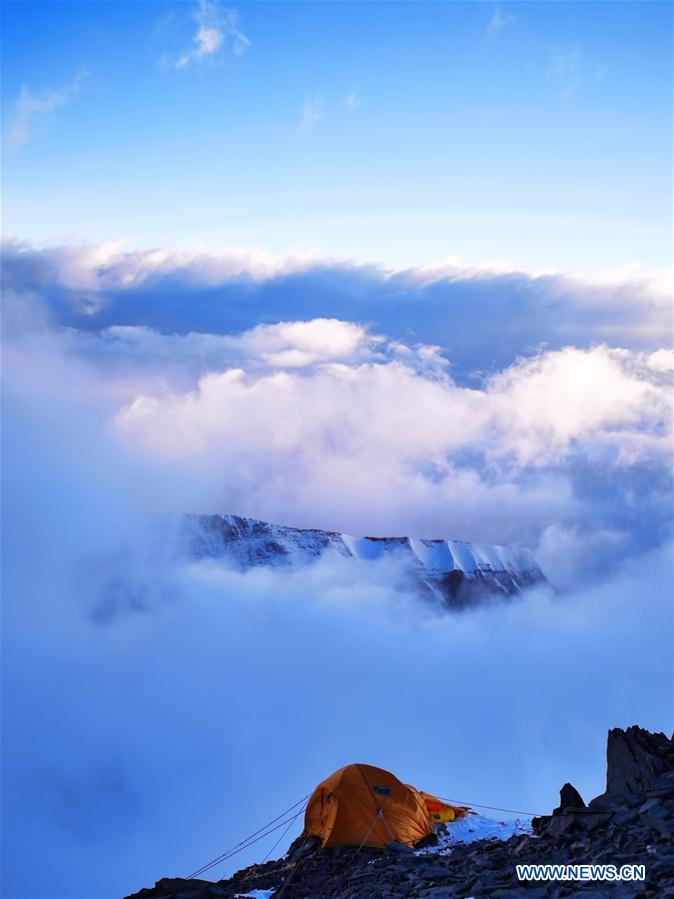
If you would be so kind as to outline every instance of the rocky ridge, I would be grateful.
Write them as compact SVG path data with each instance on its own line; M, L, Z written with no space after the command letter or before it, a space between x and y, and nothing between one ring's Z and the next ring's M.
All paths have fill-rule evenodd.
M284 899L440 899L492 897L496 899L578 897L674 897L674 740L661 733L650 733L636 726L609 731L607 747L607 779L605 792L586 805L576 789L565 783L560 792L560 804L551 815L533 819L533 835L516 835L507 840L480 840L470 843L439 844L419 851L394 845L382 851L349 847L321 850L307 840L297 839L283 858L249 867L220 882L166 878L126 899L232 899L244 896L272 896ZM516 878L516 864L573 864L645 865L646 876L644 881L575 881L521 882Z
M210 515L188 514L174 522L178 544L189 557L197 559L221 559L241 571L260 566L286 567L306 565L328 556L368 563L390 560L395 565L402 586L414 587L426 597L453 608L468 606L487 596L502 598L512 597L528 587L546 580L530 551L524 549L451 540L404 537L357 537L330 531L294 528L234 515Z

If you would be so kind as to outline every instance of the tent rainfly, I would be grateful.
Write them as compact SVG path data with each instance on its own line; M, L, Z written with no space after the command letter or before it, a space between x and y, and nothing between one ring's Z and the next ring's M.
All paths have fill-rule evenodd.
M306 806L304 836L313 835L319 838L323 847L355 845L382 848L387 844L399 843L411 846L431 834L433 824L450 822L467 815L467 808L450 805L431 795L401 782L391 773L379 768L363 764L350 764L332 774L315 788Z

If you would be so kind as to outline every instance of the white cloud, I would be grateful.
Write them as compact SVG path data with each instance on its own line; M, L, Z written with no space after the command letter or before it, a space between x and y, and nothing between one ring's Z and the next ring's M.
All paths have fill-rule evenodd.
M309 321L281 322L270 325L259 325L239 335L225 335L191 332L184 335L164 334L143 326L112 326L103 330L98 338L81 334L70 344L74 350L86 354L138 360L149 366L171 361L176 365L197 362L210 369L221 369L226 366L236 366L299 369L329 362L358 362L403 356L408 364L416 364L427 369L447 364L435 356L436 348L421 346L412 348L396 344L369 333L363 326L333 319L316 319Z
M76 243L35 247L8 236L3 238L2 247L5 258L25 259L49 266L55 279L65 287L108 290L136 287L159 277L179 275L190 283L213 286L242 277L261 280L328 267L350 271L366 269L381 279L405 278L409 282L421 286L502 276L505 284L510 276L557 283L559 294L571 286L583 306L606 302L615 305L615 294L601 289L608 288L633 294L633 302L645 305L671 306L674 271L672 267L651 269L638 262L627 263L613 269L589 273L552 270L526 270L506 260L494 260L471 264L457 254L406 269L384 268L372 260L326 255L316 250L301 249L288 253L272 254L258 247L238 247L206 252L196 250L130 249L126 240L112 240L101 243Z
M226 7L217 0L200 0L193 15L197 28L193 38L193 46L181 54L175 62L175 68L181 69L193 63L215 58L228 47L234 56L239 57L250 47L250 41L239 28L239 20L237 11Z
M604 347L583 351L570 348L523 360L488 380L480 391L457 386L446 374L420 372L398 360L357 364L348 358L364 339L363 330L343 323L318 320L258 329L242 336L241 342L271 368L289 370L250 375L240 368L208 373L189 393L137 397L117 418L122 430L154 454L193 459L209 452L236 429L236 422L246 421L246 427L229 449L249 459L257 452L273 454L275 450L305 459L309 467L324 460L314 453L334 431L340 434L338 456L367 471L379 463L401 469L431 460L443 466L451 455L479 447L491 464L542 467L559 463L579 446L610 465L668 453L669 383L650 364L650 357ZM347 361L335 364L341 354Z
M298 132L303 133L311 131L324 116L324 102L321 96L316 95L307 99L303 106L300 119L298 126Z
M630 285L644 292L650 300L664 306L671 306L672 293L674 289L672 267L649 269L639 263L633 262L608 270L602 270L589 277L578 274L568 274L566 278L573 279L578 283L584 281L590 286L621 288Z
M345 358L350 358L366 339L365 330L360 326L332 319L317 319L309 322L283 322L268 326L261 325L246 334L243 338L250 350L257 353L266 364L275 367L302 367L329 360L333 361Z
M564 51L552 53L549 60L548 74L558 95L563 98L570 98L580 89L582 81L582 73L583 55L580 47L575 46Z
M487 393L496 407L494 411L503 442L490 447L489 453L499 456L511 453L520 464L545 465L566 455L574 444L580 443L587 453L604 454L607 449L615 447L618 462L623 452L668 452L669 427L661 436L660 429L670 418L668 407L670 392L667 380L651 375L650 357L622 350L598 347L588 352L570 348L525 360L489 379Z
M361 105L361 101L359 93L357 88L355 88L347 94L343 101L343 105L347 107L348 109L353 110L357 108Z
M488 29L490 33L495 34L499 32L508 25L513 24L516 20L516 16L513 14L503 12L500 8L496 8L489 22Z
M655 371L666 373L674 371L674 354L671 349L660 349L649 355L646 363Z
M24 85L14 105L10 118L5 137L9 147L17 149L29 142L42 122L46 121L49 115L69 102L78 91L82 83L88 76L86 70L78 73L70 83L59 88L51 88L35 91Z
M430 261L406 271L418 283L428 285L447 280L457 280L493 276L524 275L532 279L553 279L559 286L559 293L570 287L582 295L584 304L591 305L604 302L615 303L615 295L602 289L607 288L619 291L629 291L646 302L670 307L674 281L674 267L650 268L638 262L627 263L612 269L590 273L544 269L524 272L520 267L506 260L483 261L476 265L469 264L460 255L452 255L440 260Z
M156 341L142 329L180 336L179 366L188 359L209 369L238 364L245 355L242 345L234 353L232 334L250 330L258 323L328 319L368 328L368 341L373 335L387 335L387 358L393 358L393 346L397 343L397 357L421 368L422 345L441 346L431 352L435 362L447 361L457 381L469 385L540 349L591 348L599 343L652 353L672 343L671 270L651 270L635 264L589 276L580 273L526 272L501 262L470 266L457 257L405 270L395 270L347 259L328 258L306 251L276 256L254 248L204 252L126 249L121 242L36 248L7 239L3 244L4 306L5 333L29 330L45 319L87 331L124 325L139 328L134 345L137 359L151 343L159 354L167 352L168 340ZM102 351L115 356L123 339L107 340ZM308 357L293 353L299 363ZM131 347L131 332L123 340Z

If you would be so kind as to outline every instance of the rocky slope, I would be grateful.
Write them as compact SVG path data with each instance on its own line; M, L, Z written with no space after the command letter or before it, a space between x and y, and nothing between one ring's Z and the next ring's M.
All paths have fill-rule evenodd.
M225 881L213 882L172 878L158 881L154 888L142 890L127 899L227 899L244 896L284 899L418 899L452 899L458 897L513 899L520 896L535 897L663 897L674 896L674 741L663 734L652 734L638 727L611 730L608 735L606 791L586 805L571 784L562 786L560 806L549 816L533 819L533 835L517 834L506 840L489 839L466 842L439 840L436 846L417 851L397 846L383 851L351 848L319 850L299 838L282 858L244 869ZM577 864L646 865L645 881L600 882L596 881L518 882L516 864Z
M240 570L258 566L303 566L328 555L357 560L364 563L389 560L395 563L400 579L413 585L429 598L434 598L454 608L468 605L485 596L510 597L545 579L533 556L528 550L443 539L426 539L406 537L357 537L330 531L292 528L232 515L191 515L182 516L177 524L179 545L192 557L222 559Z

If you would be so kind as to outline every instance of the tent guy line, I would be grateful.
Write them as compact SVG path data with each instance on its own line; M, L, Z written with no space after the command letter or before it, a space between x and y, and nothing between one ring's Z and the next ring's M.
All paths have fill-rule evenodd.
M282 820L277 826L273 827L261 834L257 838L246 841L238 848L227 852L203 866L199 870L188 875L188 880L205 872L238 854L242 851L249 848L256 843L278 830L289 822L292 823L296 818Z
M311 806L320 790L325 788L326 780L312 792L303 797L277 816L228 850L188 875L190 879L196 877L237 854L285 826L285 829L268 852L265 861L279 844L297 818ZM540 817L540 814L473 802L456 800L423 793L418 794L423 798L429 812L438 812L442 804L449 806L482 808L530 817ZM391 830L382 813L383 806L388 795L380 805L377 793L382 787L372 788L361 765L352 765L338 771L326 781L332 781L335 777L342 776L347 769L356 769L365 783L368 790L372 792L377 811L362 841L358 841L356 845L360 844L360 849L366 843L377 820L382 820L389 834L393 837ZM321 830L324 823L321 819L318 829ZM292 812L291 818L285 817ZM381 769L370 769L379 772ZM389 777L394 777L383 771ZM297 812L293 811L301 806ZM307 828L305 819L305 833Z
M531 817L543 817L542 813L532 813L524 811L505 808L482 804L474 802L456 800L443 797L436 797L448 803L460 805L465 805L478 808L504 812Z
M188 875L188 879L195 877L248 847L288 823L288 819L284 817L309 799L310 794L307 794L269 822L261 827L250 835L211 861L198 868L192 873ZM285 819L275 827L268 829L281 818ZM291 817L291 823L299 814L299 813Z
M306 803L299 810L290 820L286 828L266 854L263 860L263 863L267 861L273 852L288 832L293 824L297 819L306 809Z

